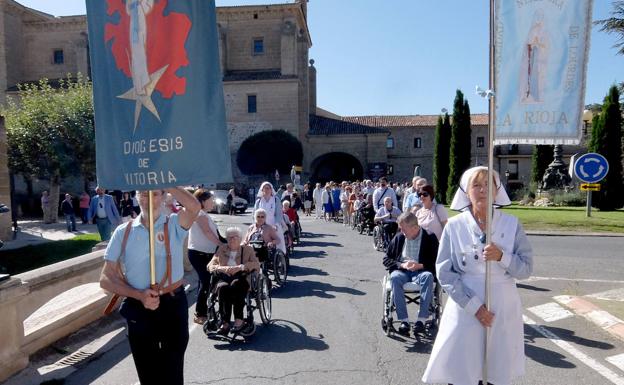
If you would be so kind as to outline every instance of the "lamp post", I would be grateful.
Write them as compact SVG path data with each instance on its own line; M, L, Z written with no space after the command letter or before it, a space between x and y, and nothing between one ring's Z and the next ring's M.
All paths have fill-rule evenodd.
M506 183L506 189L509 194L509 178L510 174L509 170L507 170L505 171Z
M278 189L279 185L279 181L280 175L277 169L276 168L274 176L275 174L276 186L276 190Z

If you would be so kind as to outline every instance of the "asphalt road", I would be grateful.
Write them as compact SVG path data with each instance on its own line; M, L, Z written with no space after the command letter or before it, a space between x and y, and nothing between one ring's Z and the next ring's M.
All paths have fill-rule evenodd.
M382 254L373 250L371 237L361 235L336 223L327 223L303 216L302 223L305 236L293 259L289 279L285 286L273 289L273 324L259 327L252 340L245 343L233 343L208 339L199 327L191 326L191 336L186 355L185 383L194 384L418 384L426 365L432 345L431 340L384 336L380 326L382 306L380 281L385 272L381 264ZM525 325L527 375L514 384L624 384L624 370L607 362L606 358L624 353L624 343L578 315L548 323L526 309L527 322L536 321L537 326ZM518 284L525 308L552 302L556 295L582 295L624 287L623 238L530 236L535 253L534 278ZM127 343L123 342L69 376L65 384L136 384L137 379ZM249 224L251 217L247 216L215 216L221 221L220 226ZM416 308L412 307L409 315L415 315Z

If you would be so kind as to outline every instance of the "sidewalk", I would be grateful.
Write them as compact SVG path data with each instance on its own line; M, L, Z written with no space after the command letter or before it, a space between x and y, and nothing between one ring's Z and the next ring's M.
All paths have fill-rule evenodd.
M97 233L97 225L77 223L77 232L73 233L68 232L64 220L51 224L44 224L42 220L20 220L18 223L19 230L15 240L4 240L4 245L1 250L14 249L30 245L39 244L52 241L70 239L80 234L86 234Z

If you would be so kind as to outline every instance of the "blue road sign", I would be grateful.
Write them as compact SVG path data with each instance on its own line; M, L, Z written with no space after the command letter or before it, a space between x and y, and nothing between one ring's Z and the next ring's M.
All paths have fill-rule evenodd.
M604 156L596 153L588 153L579 157L574 164L574 174L582 181L588 183L595 183L600 181L607 175L609 168L608 162Z

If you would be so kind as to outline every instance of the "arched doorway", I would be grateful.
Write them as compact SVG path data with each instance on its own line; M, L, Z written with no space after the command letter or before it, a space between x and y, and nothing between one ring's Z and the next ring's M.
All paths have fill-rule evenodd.
M363 168L359 160L353 156L346 153L335 152L322 155L314 160L311 165L312 174L311 175L311 182L315 183L318 182L324 183L330 181L330 180L338 182L345 180L349 181L358 180L362 180L363 174Z

